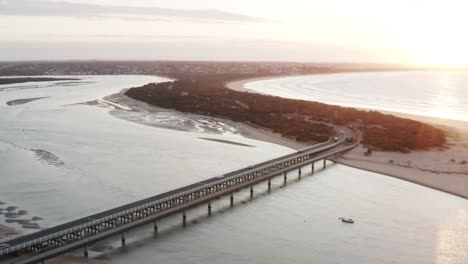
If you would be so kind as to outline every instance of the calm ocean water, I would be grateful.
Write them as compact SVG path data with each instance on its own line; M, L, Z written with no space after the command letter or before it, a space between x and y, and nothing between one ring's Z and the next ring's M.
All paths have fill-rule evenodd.
M91 255L115 263L362 263L460 264L468 262L468 201L454 196L377 174L338 165L312 177L306 177L300 183L290 182L286 188L280 188L282 178L273 182L276 190L266 195L266 183L255 188L257 198L250 202L239 203L250 194L244 191L236 194L235 199L238 203L233 209L227 209L229 199L221 199L213 205L217 213L208 220L205 207L189 210L188 215L191 224L186 229L181 228L180 215L160 222L161 234L154 239L151 226L128 232L128 247L120 250L118 238L99 243L91 248ZM7 203L1 207L15 205L29 212L26 217L39 216L45 218L41 225L49 226L136 200L290 152L287 148L263 142L246 139L233 133L207 134L199 131L185 132L147 126L116 118L108 113L113 109L105 105L76 104L101 98L125 88L163 80L157 77L141 76L84 76L81 83L49 83L0 86L0 133L0 200ZM206 136L251 144L254 148L219 143L199 139ZM13 100L39 97L49 97L19 105L9 106L5 103ZM341 216L354 218L357 224L347 225L337 221ZM158 121L157 113L145 113L141 119L150 120L153 114ZM166 112L163 117L164 123L170 122Z
M308 100L340 105L400 112L426 116L437 117L468 121L468 71L428 71L424 72L392 72L370 73L352 73L304 76L274 79L253 82L245 84L246 88L263 93L298 99Z

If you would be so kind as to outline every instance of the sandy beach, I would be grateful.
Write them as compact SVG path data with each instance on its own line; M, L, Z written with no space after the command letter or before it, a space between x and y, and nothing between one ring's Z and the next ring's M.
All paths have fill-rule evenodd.
M281 75L270 77L261 77L245 79L226 83L226 87L230 89L238 91L247 92L258 93L258 92L245 88L245 84L252 82L267 80L272 79L283 78L292 77L303 76L305 75L300 75L294 74L296 75Z
M426 151L415 151L408 153L375 151L375 149L370 156L363 155L367 150L364 146L360 146L345 154L341 158L336 160L336 162L353 167L375 172L408 181L442 191L468 199L468 123L463 121L447 120L429 117L421 117L413 115L397 113L391 112L397 116L418 120L424 122L429 123L446 131L447 139L447 145L443 148L433 149Z
M370 156L363 155L367 148L360 146L342 156L334 161L341 164L378 173L411 182L448 193L464 198L468 198L468 122L408 114L404 113L385 111L381 112L415 120L431 124L446 131L448 142L444 148L434 149L426 151L416 151L406 154L398 152L386 152L374 150ZM291 76L277 76L241 80L225 84L228 88L240 91L255 92L244 87L245 84L250 82ZM282 144L279 140L276 144Z

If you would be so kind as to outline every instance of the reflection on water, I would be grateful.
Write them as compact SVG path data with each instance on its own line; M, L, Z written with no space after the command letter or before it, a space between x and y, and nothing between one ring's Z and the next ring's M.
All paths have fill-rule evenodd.
M447 74L440 76L438 89L436 90L431 102L435 107L428 115L443 118L452 119L457 117L457 107L464 102L459 102L464 98L458 99L461 94L457 89L456 77Z
M466 234L468 214L467 213L467 207L461 208L456 212L450 215L450 219L446 219L446 222L442 223L439 228L437 236L437 246L436 250L439 254L436 255L437 257L436 263L438 264L461 263L460 259L468 261L468 238Z

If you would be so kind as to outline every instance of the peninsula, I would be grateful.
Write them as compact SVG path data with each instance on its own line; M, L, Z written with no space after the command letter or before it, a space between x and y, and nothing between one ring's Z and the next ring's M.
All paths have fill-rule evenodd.
M225 77L214 75L206 75L189 78L182 78L176 81L145 85L141 87L129 89L125 94L134 99L165 108L175 109L180 111L228 119L238 122L248 123L268 129L285 137L301 142L323 142L333 137L333 125L348 126L358 129L363 135L363 143L382 150L406 152L413 150L423 150L442 146L447 142L443 130L421 122L375 111L367 111L315 102L290 99L254 93L238 91L226 88L225 83L233 79L238 79L233 76Z

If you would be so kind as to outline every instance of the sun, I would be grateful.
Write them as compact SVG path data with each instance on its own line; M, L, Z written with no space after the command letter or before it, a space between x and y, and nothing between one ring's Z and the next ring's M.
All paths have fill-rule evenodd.
M414 63L424 65L442 67L468 67L468 34L463 33L465 32L464 26L468 24L468 2L464 1L448 0L446 1L427 1L430 3L417 13L409 24L406 36L411 48L410 54Z
M415 52L417 57L416 59L420 64L429 66L440 67L468 67L468 58L466 54L465 48L459 48L446 44L447 45L442 45L421 47L420 50Z
M443 67L464 67L468 66L468 41L467 37L459 32L452 32L450 29L446 28L444 32L442 28L438 32L432 31L425 35L421 35L417 41L418 45L414 49L413 53L416 61L423 65Z

